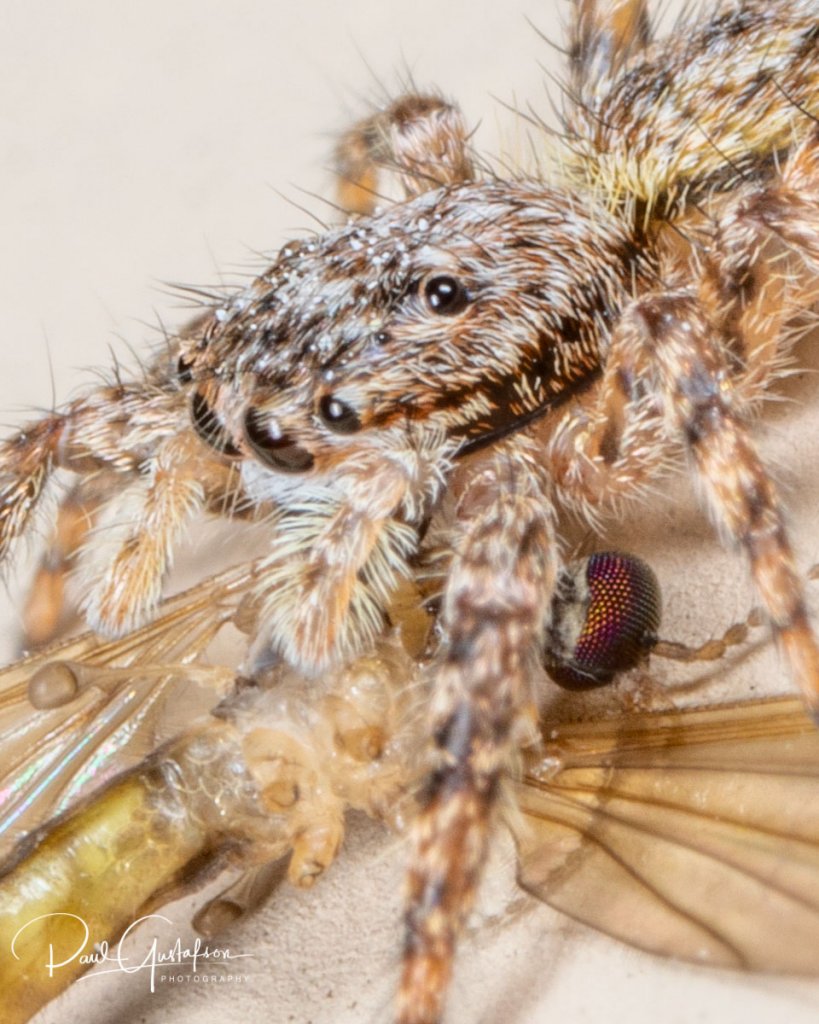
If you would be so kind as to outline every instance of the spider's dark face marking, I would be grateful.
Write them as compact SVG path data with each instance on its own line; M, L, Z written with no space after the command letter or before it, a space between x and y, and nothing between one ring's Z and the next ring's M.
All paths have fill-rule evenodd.
M440 189L312 240L286 246L273 267L219 313L221 325L191 371L221 379L219 409L238 446L271 468L295 473L329 466L375 428L419 422L432 424L471 448L505 435L588 385L598 373L601 345L610 323L644 269L628 233L602 210L582 205L579 197L551 192L539 183L498 184L490 182ZM283 449L303 457L281 459Z

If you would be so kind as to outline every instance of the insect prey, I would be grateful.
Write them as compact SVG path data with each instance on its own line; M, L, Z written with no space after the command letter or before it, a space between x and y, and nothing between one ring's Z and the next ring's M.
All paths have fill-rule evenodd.
M78 958L49 975L42 966L48 949L75 949L79 920L93 935L113 937L219 864L244 871L243 877L198 911L196 927L211 940L281 880L280 860L292 884L308 889L332 863L342 842L345 812L356 808L400 831L414 818L423 761L413 757L422 727L423 668L395 636L326 680L321 699L284 665L243 684L208 715L205 710L231 689L234 674L199 657L218 631L228 625L254 628L242 601L259 566L240 565L171 600L155 621L123 639L109 642L89 633L4 671L2 678L2 733L6 754L0 831L8 857L0 884L0 944L12 953L0 961L5 1021L22 1022L88 968ZM521 886L561 910L640 947L714 966L815 974L819 909L819 837L814 813L819 736L795 699L783 698L695 710L620 715L601 720L562 721L560 712L544 720L542 746L531 746L505 817L516 838ZM172 725L180 689L187 724L152 756L138 760ZM117 766L136 765L105 783L111 747L117 749ZM46 827L31 829L63 808L72 808ZM703 888L717 880L719 894L703 900ZM779 937L773 947L765 938L773 928Z
M562 92L561 155L554 169L526 173L494 168L473 149L470 128L456 105L433 93L408 92L356 123L340 137L336 153L343 224L288 242L250 283L207 296L192 323L168 335L138 375L115 374L0 442L0 558L8 559L57 493L57 509L26 607L30 643L52 641L69 608L63 583L71 574L88 635L9 671L39 712L17 739L81 693L90 730L123 678L142 685L149 718L182 686L201 695L201 725L162 727L130 755L133 769L94 798L69 789L35 808L26 794L12 812L10 836L33 835L10 855L9 900L39 856L66 863L65 830L85 831L88 806L110 815L105 801L158 801L164 764L181 778L207 747L206 802L186 783L196 833L175 859L160 850L163 886L136 889L101 927L116 935L129 915L165 896L197 858L226 853L246 869L289 855L290 881L307 886L333 862L349 807L406 827L408 855L396 1024L435 1024L443 1019L457 945L474 905L496 821L506 816L518 838L523 886L573 915L654 951L725 966L815 974L816 919L816 834L791 813L793 795L814 785L816 740L792 702L771 706L771 725L757 704L688 718L678 745L673 716L598 727L581 727L576 745L552 706L553 686L591 691L645 661L660 639L660 586L650 568L602 543L578 566L567 553L577 522L596 530L682 465L722 539L745 559L765 619L808 716L819 715L819 652L780 487L760 451L754 421L761 402L793 364L794 346L811 327L819 278L819 7L808 0L740 0L685 17L673 32L655 34L647 3L573 4ZM765 788L751 757L757 729L780 791L794 762L796 777L770 847L735 863L738 839L719 825L732 798L706 792L736 736L738 790ZM249 529L255 558L163 605L163 589L181 541L205 517ZM702 859L725 882L726 905L752 904L755 924L713 921L680 894ZM667 844L677 856L684 817L697 811L714 835L663 892L658 880ZM797 904L802 869L809 905L792 913L794 939L768 949L765 899ZM206 661L210 642L227 625L241 634L232 664ZM644 802L648 776L662 764L687 783ZM599 885L623 888L626 909L598 906ZM766 831L768 807L759 819L737 809L736 830ZM569 835L585 868L575 876L560 840ZM652 863L645 880L630 891L633 865ZM788 878L774 881L778 850L787 851ZM68 739L55 732L54 763L64 762ZM656 823L653 800L680 804ZM597 836L602 855L589 853L578 837ZM704 811L691 809L702 772ZM291 753L287 722L298 732L298 756ZM314 780L338 756L326 787ZM9 788L20 793L22 754Z

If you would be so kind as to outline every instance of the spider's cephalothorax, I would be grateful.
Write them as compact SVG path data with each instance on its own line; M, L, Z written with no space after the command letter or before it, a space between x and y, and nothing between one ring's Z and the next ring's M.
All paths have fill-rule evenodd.
M281 473L310 473L315 480L335 470L355 450L379 445L379 432L391 427L432 426L458 442L457 454L501 438L584 390L598 377L611 322L647 275L650 261L632 232L597 205L567 191L550 191L539 181L485 182L451 186L430 192L310 242L288 245L270 270L218 312L219 329L189 342L181 354L187 381L202 385L229 438L218 442ZM199 417L206 399L195 389L194 418Z
M80 480L61 507L54 542L34 594L49 633L59 602L47 600L94 521L96 537L76 559L87 579L85 611L94 626L124 633L153 610L175 542L198 510L262 520L271 538L249 587L254 637L247 671L279 658L307 678L364 650L395 620L391 608L421 546L447 538L433 554L444 568L434 639L420 645L431 690L428 719L433 764L413 833L400 1024L431 1024L440 1018L457 935L471 904L502 779L538 710L544 642L556 635L590 680L610 674L596 649L561 631L553 597L561 568L555 510L566 505L589 516L637 493L685 451L721 531L745 550L760 597L809 709L819 710L819 659L777 492L750 438L749 415L780 371L819 294L819 8L814 0L735 0L662 41L653 41L645 2L577 0L564 131L570 148L563 182L479 176L458 110L434 96L407 96L351 129L341 143L342 201L359 219L310 241L291 244L248 289L216 304L178 338L140 381L103 387L5 442L0 487L0 555L26 527L54 468L75 471ZM392 172L404 190L404 201L376 211L381 175ZM638 646L652 633L656 610L649 607L637 630Z

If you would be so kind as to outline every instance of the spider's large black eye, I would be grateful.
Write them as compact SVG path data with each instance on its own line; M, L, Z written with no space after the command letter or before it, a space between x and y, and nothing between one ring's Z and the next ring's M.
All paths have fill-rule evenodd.
M329 429L336 433L349 434L357 432L362 426L358 416L353 408L333 395L325 395L319 401L319 414L322 420Z
M468 297L463 284L454 276L443 274L429 277L423 284L422 292L427 304L432 311L441 315L453 315L458 313L467 305Z
M286 433L276 437L269 430L269 424L264 421L257 411L252 408L245 413L244 429L247 442L259 459L272 468L280 472L291 473L305 472L313 466L314 460L312 454L306 449L295 442Z

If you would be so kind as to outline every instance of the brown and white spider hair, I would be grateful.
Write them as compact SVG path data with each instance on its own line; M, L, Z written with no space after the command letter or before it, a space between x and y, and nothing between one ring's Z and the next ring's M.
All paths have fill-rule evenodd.
M282 659L309 678L367 649L389 623L395 595L424 558L445 566L431 658L430 771L413 834L399 1021L438 1021L458 933L473 900L502 780L539 711L545 641L561 559L556 519L567 508L589 519L646 489L675 458L689 459L719 530L745 550L763 603L809 709L819 708L819 659L776 488L755 450L748 423L766 388L782 373L802 315L814 306L819 255L819 132L816 125L817 10L810 2L727 4L683 33L654 44L643 3L625 2L607 9L581 2L575 11L565 112L566 154L561 182L493 176L471 154L468 132L456 108L434 96L407 95L350 130L339 149L343 204L356 216L345 226L288 246L250 286L213 302L135 381L115 380L32 424L2 446L0 552L26 531L56 468L74 473L78 482L61 507L49 582L58 577L95 524L77 559L88 621L103 632L125 633L153 613L174 548L199 511L262 522L269 527L270 552L254 596L259 625L246 670ZM381 171L396 173L406 196L379 209Z

